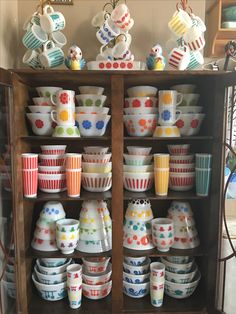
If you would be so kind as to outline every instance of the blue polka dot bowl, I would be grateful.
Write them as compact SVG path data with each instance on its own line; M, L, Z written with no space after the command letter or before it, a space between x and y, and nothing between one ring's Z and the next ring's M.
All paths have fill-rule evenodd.
M111 117L110 115L104 114L76 114L76 123L79 128L80 134L81 132L81 136L85 137L96 136L102 136L105 134L108 123Z
M42 210L40 214L40 218L52 221L57 221L57 220L65 218L65 212L63 207L61 203L57 201L50 201L46 203L45 203Z
M150 273L145 274L141 275L137 275L131 274L124 272L123 273L123 281L125 281L129 283L135 284L139 284L147 282L151 281L150 280Z
M124 294L125 294L130 297L135 298L141 298L145 296L149 293L150 289L150 282L148 282L137 284L129 283L125 281L123 281L123 290Z

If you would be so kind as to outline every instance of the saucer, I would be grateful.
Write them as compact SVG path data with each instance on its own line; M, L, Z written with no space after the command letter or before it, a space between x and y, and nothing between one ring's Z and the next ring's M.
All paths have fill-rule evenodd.
M157 126L154 132L153 137L180 137L180 132L177 126Z
M52 136L55 137L80 137L80 133L78 128L76 127L78 126L56 126Z

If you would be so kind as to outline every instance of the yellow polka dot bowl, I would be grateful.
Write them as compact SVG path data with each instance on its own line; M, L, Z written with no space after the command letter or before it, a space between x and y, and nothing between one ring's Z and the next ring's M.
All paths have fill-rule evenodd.
M173 126L157 126L154 132L153 137L180 137L180 132L178 128L179 127Z

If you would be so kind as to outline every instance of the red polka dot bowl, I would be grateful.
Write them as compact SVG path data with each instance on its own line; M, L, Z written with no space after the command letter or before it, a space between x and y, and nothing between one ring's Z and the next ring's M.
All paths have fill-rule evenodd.
M204 114L197 113L193 114L181 114L179 118L176 123L176 125L179 129L181 136L193 136L199 134L202 123L206 115Z
M127 115L136 115L140 114L138 115L154 114L158 114L158 108L154 108L150 107L152 108L126 108L124 109L124 113Z
M137 114L139 115L124 115L124 121L127 132L129 136L135 136L139 137L152 136L154 132L157 125L157 114L145 114L141 115Z
M156 97L131 97L129 98L125 98L125 100L124 107L127 108L153 108L157 107L158 102Z
M54 122L52 121L50 113L42 114L44 113L27 113L26 115L30 122L32 127L32 130L35 135L42 136L48 136L52 135L55 125L54 127Z

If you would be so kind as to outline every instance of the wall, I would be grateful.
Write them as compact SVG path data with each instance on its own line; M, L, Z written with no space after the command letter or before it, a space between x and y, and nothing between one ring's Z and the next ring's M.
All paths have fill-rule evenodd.
M168 21L174 12L177 0L126 0L135 21L135 24L130 33L133 37L133 42L131 48L136 60L144 60L151 47L158 42L164 45L167 40L169 39L171 34L167 26ZM96 30L90 25L90 21L95 14L102 9L107 0L74 0L74 6L55 6L55 8L61 10L65 16L67 23L64 33L67 37L69 44L75 43L81 47L84 57L88 60L94 60L99 50L100 46L95 35ZM27 17L35 11L37 1L33 0L18 0L20 39L24 33L22 30L22 26ZM191 0L191 6L195 14L205 19L205 0ZM20 43L19 55L21 60L26 48ZM66 53L68 46L63 49Z
M0 67L7 68L5 69L16 67L18 62L18 57L20 53L18 43L18 0L0 0L0 17L1 15L0 22Z

